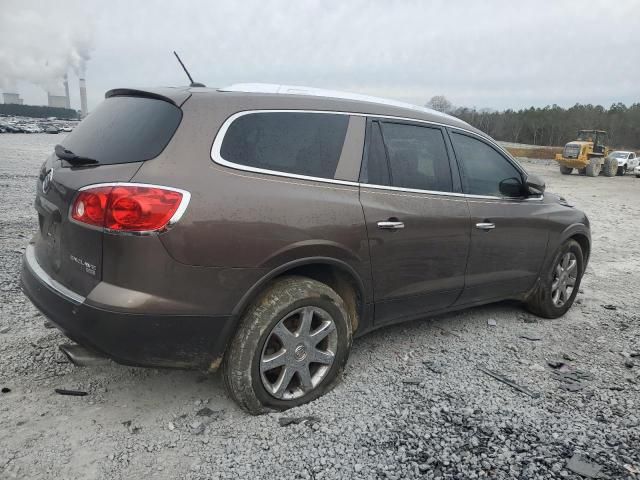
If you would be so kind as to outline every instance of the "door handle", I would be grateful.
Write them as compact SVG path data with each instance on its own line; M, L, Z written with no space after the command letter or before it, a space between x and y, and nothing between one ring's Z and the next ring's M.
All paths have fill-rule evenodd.
M403 229L405 226L403 222L399 221L379 221L381 222L377 222L377 224L378 228L383 229L387 229L394 230Z
M496 228L494 223L486 222L482 222L480 223L476 223L476 228L484 231L488 231Z

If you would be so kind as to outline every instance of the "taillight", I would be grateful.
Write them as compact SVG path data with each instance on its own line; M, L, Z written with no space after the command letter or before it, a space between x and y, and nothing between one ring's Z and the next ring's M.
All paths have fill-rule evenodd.
M189 200L189 193L178 189L140 184L123 184L105 184L81 190L77 196L72 207L71 218L79 222L94 226L102 227L111 231L134 232L150 232L162 230L168 225L171 220L177 221L177 217L183 212Z

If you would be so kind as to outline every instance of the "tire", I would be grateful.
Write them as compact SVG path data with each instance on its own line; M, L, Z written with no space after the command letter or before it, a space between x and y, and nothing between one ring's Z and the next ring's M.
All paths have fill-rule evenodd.
M603 170L603 174L607 177L611 177L615 176L618 172L618 163L616 159L612 158L606 158L604 159Z
M640 178L640 175L636 174L635 176L636 178Z
M579 244L573 240L568 240L558 249L549 265L545 269L540 278L538 284L526 303L527 309L533 313L541 317L550 319L557 318L565 314L572 305L578 292L584 271L584 260L582 250ZM575 277L571 292L565 291L567 295L561 304L554 302L554 295L556 291L553 287L558 277L558 266L562 267L564 261L567 256L571 259L575 259ZM562 296L558 299L562 302ZM564 284L560 283L560 288ZM569 275L565 277L573 277Z
M327 285L305 277L289 276L277 280L263 292L245 314L224 358L223 373L228 391L241 408L254 415L292 408L316 399L334 387L341 376L350 351L352 340L352 325L343 299ZM312 334L304 335L303 318L307 318L307 312L311 312L309 332L316 332L325 327L329 333L314 348ZM270 358L279 358L278 351L283 352L283 365L261 372L261 367ZM325 356L333 350L333 361L330 365L309 361L321 349ZM280 377L288 372L292 372L285 388L275 388L284 382ZM307 389L303 388L302 377L299 372L308 371ZM333 322L334 330L330 330L329 322ZM280 334L288 343L289 349L286 342L280 339Z
M600 174L601 166L599 162L599 158L597 157L593 157L589 159L589 163L586 167L585 172L587 176L592 177L596 177Z
M619 166L621 167L617 167L617 170L616 175L618 176L622 176L626 174L626 170L627 170L626 166Z
M561 174L565 175L569 175L572 173L573 169L573 168L568 167L561 165L560 166L560 170Z

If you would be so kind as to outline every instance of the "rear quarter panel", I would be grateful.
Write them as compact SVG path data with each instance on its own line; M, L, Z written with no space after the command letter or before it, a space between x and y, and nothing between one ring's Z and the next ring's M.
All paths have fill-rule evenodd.
M191 192L191 201L179 223L159 238L171 257L181 264L195 266L270 271L287 262L308 257L330 257L345 262L355 270L364 282L370 281L370 271L366 229L358 195L358 187L283 177L275 175L247 172L215 164L211 158L211 147L217 131L226 119L236 112L257 108L252 104L242 105L242 99L231 95L217 96L195 94L183 106L184 116L180 128L161 156L151 162L145 162L133 181L169 185ZM282 108L282 105L265 106L259 108Z

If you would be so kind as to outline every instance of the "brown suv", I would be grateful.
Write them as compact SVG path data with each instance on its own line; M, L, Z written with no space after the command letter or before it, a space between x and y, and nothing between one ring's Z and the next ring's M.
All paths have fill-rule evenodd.
M492 139L458 119L425 109L373 98L310 89L264 85L238 85L226 89L176 88L143 90L119 89L106 93L106 100L70 134L41 167L35 202L40 228L25 252L22 282L25 293L63 332L93 355L101 354L127 365L214 369L222 365L230 393L241 406L252 413L291 407L316 398L333 386L347 360L352 338L384 325L503 299L521 299L534 313L551 318L563 315L574 301L591 250L588 218L556 195L545 193L543 181L530 175Z

